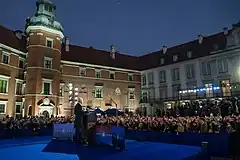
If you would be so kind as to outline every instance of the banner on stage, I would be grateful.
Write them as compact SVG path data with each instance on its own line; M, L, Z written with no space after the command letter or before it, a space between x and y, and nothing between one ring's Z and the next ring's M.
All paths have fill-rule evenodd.
M74 125L72 124L54 124L53 131L53 138L58 138L69 139L73 139L73 136L75 132Z
M96 135L95 133L95 142L98 144L100 144L113 145L113 134L115 138L116 137L118 138L116 139L120 139L124 140L125 136L125 129L124 127L114 126L96 126L95 131Z

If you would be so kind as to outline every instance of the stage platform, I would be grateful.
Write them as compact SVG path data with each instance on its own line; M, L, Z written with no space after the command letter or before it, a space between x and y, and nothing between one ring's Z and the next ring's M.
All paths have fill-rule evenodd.
M132 160L135 158L139 160L156 160L160 159L165 160L177 160L192 159L196 159L196 155L201 151L201 147L196 147L180 145L169 144L149 142L145 142L133 141L131 140L127 141L127 151L121 152L109 147L92 146L86 147L80 146L79 144L75 144L70 141L58 140L52 140L51 137L33 137L35 138L8 140L0 140L0 152L1 160L13 160L17 159L32 160L80 160L90 160L94 159L101 160Z

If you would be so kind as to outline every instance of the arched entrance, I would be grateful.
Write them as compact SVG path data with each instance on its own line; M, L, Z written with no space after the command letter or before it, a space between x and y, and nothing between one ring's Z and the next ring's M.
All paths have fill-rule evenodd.
M53 115L54 104L52 103L51 103L50 99L46 97L46 99L45 97L42 101L41 99L38 105L39 110L39 114L38 112L39 116L49 117Z
M45 111L42 112L42 116L46 118L49 118L50 117L49 112L45 110Z

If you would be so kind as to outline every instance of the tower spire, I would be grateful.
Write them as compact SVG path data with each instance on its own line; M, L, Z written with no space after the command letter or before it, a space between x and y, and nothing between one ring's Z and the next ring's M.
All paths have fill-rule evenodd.
M48 30L54 31L59 33L61 38L63 38L63 28L61 24L57 21L56 20L56 5L54 4L49 0L37 0L36 5L37 9L35 14L36 15L32 17L27 19L25 29L26 27L26 33L30 33L28 32L32 29L31 28L41 27L45 27Z

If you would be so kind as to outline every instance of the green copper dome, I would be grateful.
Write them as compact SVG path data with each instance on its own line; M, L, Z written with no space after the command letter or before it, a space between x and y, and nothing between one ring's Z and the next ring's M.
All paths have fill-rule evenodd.
M55 16L56 6L49 0L39 0L36 2L37 10L34 17L28 18L27 17L26 24L25 28L27 29L27 27L32 26L44 26L53 29L63 32L63 28L61 24L57 21L56 20L56 14Z

